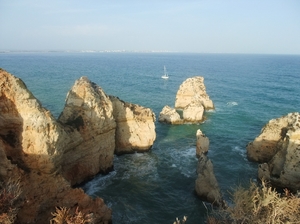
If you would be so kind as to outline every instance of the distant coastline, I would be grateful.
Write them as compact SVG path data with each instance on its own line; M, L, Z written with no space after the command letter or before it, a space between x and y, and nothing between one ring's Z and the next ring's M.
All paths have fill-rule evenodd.
M223 55L283 55L300 56L300 52L299 54L293 54L273 53L275 54L267 53L248 53L228 52L198 52L178 51L158 50L0 50L0 54L11 53L151 53L163 53L184 54L205 54L210 55L208 54L214 55L218 54Z

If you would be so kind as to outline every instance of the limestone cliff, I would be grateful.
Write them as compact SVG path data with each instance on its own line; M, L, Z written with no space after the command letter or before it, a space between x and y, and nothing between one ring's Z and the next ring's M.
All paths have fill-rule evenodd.
M115 140L116 145L115 150L115 154L130 153L137 151L140 152L149 150L152 146L154 142L156 137L155 126L155 115L151 109L143 107L139 105L125 102L116 97L110 96L113 106L113 115L117 125L116 129Z
M71 139L68 141L68 145L64 147L64 152L61 164L62 170L62 175L73 184L80 183L86 179L91 177L100 172L105 172L113 168L113 159L115 147L115 133L116 123L113 117L113 108L112 103L109 98L99 86L89 80L85 77L82 77L77 80L72 88L68 93L65 106L61 114L58 119L59 122L65 126L69 136Z
M20 178L22 187L22 194L20 202L20 209L18 215L18 223L49 223L50 217L56 206L64 206L72 208L79 207L83 212L93 213L97 223L111 223L111 210L107 208L102 199L92 199L86 195L79 189L72 189L70 183L63 178L62 174L66 174L67 171L74 168L74 163L65 161L74 153L79 153L78 157L86 155L79 146L83 145L84 137L76 127L69 126L65 127L53 117L49 111L42 107L40 103L32 94L21 80L3 70L0 71L0 154L2 159L0 163L0 168L1 180L6 180L10 177L16 177ZM76 183L95 174L93 170L85 173L86 177L81 174L84 172L79 172L79 178L72 179L74 175L68 180L72 183ZM99 157L95 159L99 162Z
M264 160L266 163L259 165L259 178L263 178L268 180L275 186L285 188L289 188L294 191L299 190L300 188L300 115L299 113L290 113L287 115L276 119L270 120L268 124L262 129L262 133L258 136L250 146L255 145L259 146L259 142L257 144L254 142L259 140L264 143L262 148L257 148L255 151L259 158L260 151L263 159L265 154L269 155L269 159ZM248 147L247 151L253 150L253 147ZM268 152L268 154L263 152L265 148Z

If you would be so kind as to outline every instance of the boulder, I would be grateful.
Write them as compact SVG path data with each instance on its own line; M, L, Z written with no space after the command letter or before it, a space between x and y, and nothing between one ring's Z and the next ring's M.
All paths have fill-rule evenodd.
M132 153L136 151L143 152L149 150L152 146L154 142L156 137L155 126L155 115L151 109L143 107L139 105L125 102L114 96L109 96L113 106L113 116L116 122L116 126L115 143L116 143L115 150L115 154Z
M85 166L81 162L85 157L94 152L86 152L90 148L85 148L84 141L89 140L91 141L94 136L89 139L84 131L89 129L86 122L84 112L81 117L74 121L70 120L68 125L64 126L63 121L57 121L48 110L46 110L27 88L25 84L18 78L10 74L3 70L0 70L0 153L1 160L0 165L0 179L6 181L11 178L20 180L22 194L18 205L19 209L17 217L17 223L48 223L56 206L63 206L75 209L77 206L81 212L88 213L92 213L96 223L111 223L111 211L100 198L92 199L80 189L72 189L70 184L78 183L96 174L102 168L98 161L102 161L101 156L105 157L105 153L101 152L94 154L92 160L87 162L94 164ZM73 175L68 175L69 171L75 167L78 163L77 169L78 175L73 171ZM79 99L79 100L72 103L76 105L85 99ZM90 167L96 166L96 162L98 163L96 169L89 170ZM92 145L88 141L86 145Z
M265 179L271 182L272 185L277 187L284 188L288 188L294 191L300 190L300 125L300 113L295 112L274 120L275 119L271 120L268 124L273 124L274 129L271 129L270 136L274 136L270 139L274 141L276 140L275 135L278 138L275 147L275 153L270 160L265 163L260 165L258 173L260 179L264 178ZM264 129L265 130L261 133L268 137L268 129Z
M201 130L199 129L198 128L196 135L197 140L196 143L196 153L197 157L198 157L204 153L204 154L208 152L209 146L209 138L203 134Z
M175 109L170 107L171 106L166 105L162 110L159 115L159 122L162 122L170 124L182 124L183 122L179 114Z
M195 182L195 190L200 199L208 202L211 203L216 206L223 206L223 201L220 189L218 183L214 174L213 165L210 159L203 153L199 155L199 156L197 168L197 178Z
M214 105L212 101L206 92L206 88L204 84L204 78L200 76L196 76L196 77L189 78L184 81L180 86L178 91L177 91L175 103L175 108L178 109L183 109L187 106L193 102L201 104L206 109L204 110L214 109Z

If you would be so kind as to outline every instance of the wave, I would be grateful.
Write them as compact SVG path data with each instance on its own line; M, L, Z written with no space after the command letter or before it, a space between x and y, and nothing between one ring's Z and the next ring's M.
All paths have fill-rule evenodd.
M227 102L227 105L230 106L237 106L239 104L237 102L233 101L229 102Z

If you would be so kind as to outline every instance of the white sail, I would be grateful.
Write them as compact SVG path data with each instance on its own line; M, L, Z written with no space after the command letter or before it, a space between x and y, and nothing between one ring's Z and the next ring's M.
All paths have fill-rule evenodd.
M166 67L164 65L164 75L160 78L167 79L169 78L168 74L166 70Z

